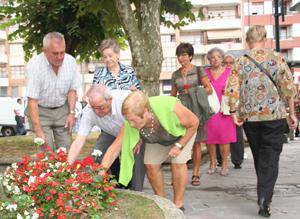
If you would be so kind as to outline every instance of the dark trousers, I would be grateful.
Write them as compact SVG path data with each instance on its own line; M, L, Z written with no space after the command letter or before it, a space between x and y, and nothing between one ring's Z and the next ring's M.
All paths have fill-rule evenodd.
M237 142L233 143L230 144L231 160L231 162L235 165L241 165L244 159L244 142L243 133L243 129L241 126L237 126L236 129ZM221 157L219 145L216 145L216 148L217 160L220 165L222 162L222 157Z
M243 129L241 126L237 126L236 128L236 132L237 140L235 143L231 143L230 146L231 158L231 162L235 165L241 165L244 159L244 142L243 133Z
M284 139L284 134L286 122L285 118L279 120L270 121L250 122L245 122L243 126L250 145L251 150L253 155L255 168L257 177L257 192L258 200L264 199L267 204L271 202L274 188L276 181L278 177L279 157L282 150Z
M125 187L121 185L119 186L122 188L128 188L132 190L138 191L142 191L145 176L144 155L145 148L143 144L142 146L139 154L135 154L134 157L135 158L135 162L133 170L133 175L132 179L129 184ZM95 144L95 149L101 150L103 154L100 158L95 161L101 163L102 159L110 145L112 144L115 139L115 137L107 133L102 131L101 134L97 140ZM120 162L118 157L111 166L110 169L111 174L114 175L116 180L118 181L119 177L120 167Z
M17 116L16 114L15 118L17 125L17 134L18 134L22 135L26 133L23 122L24 120L25 119L21 116Z

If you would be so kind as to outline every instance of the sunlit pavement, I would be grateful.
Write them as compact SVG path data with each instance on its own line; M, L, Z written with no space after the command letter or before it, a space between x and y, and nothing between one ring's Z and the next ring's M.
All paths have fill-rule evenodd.
M245 151L247 157L242 165L242 169L234 169L232 164L230 164L229 175L225 177L220 175L220 167L214 175L209 175L206 173L209 163L202 165L200 169L201 174L201 185L195 187L189 183L185 195L185 200L184 205L186 218L199 218L203 219L224 218L238 218L262 218L257 215L258 209L256 202L256 177L254 169L253 160L250 148L246 148ZM284 144L283 151L280 158L280 163L279 176L276 185L272 204L271 206L272 214L271 218L284 218L293 219L300 218L300 141L297 137L294 141ZM167 198L172 200L171 174L167 165L164 169ZM144 192L153 194L152 189L146 180ZM190 168L189 173L189 179L191 181L192 171Z

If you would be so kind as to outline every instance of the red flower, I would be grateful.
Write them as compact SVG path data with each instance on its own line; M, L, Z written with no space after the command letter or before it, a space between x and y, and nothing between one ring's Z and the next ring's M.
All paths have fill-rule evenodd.
M51 189L50 188L49 193L53 195L56 194L56 191Z
M91 156L87 156L89 157L84 158L82 163L83 163L84 166L86 166L90 165L94 163L93 158Z

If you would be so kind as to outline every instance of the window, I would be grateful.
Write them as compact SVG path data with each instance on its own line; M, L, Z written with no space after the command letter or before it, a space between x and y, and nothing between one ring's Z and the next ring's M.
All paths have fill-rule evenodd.
M0 87L0 97L7 97L7 87Z
M7 67L5 66L0 66L0 78L8 78L8 76Z
M161 40L162 46L164 49L168 49L175 48L175 35L173 34L171 35L161 35Z
M11 78L14 79L24 79L25 77L25 70L24 66L11 66Z
M264 14L264 2L252 2L251 9L250 7L251 13L251 15L260 15Z
M19 96L18 93L18 87L16 86L12 86L12 97L18 97Z
M171 72L175 71L177 66L176 65L176 57L167 57L169 58L165 58L162 64L162 71L165 72Z
M162 93L166 95L166 94L170 94L171 90L171 80L163 80L162 83Z

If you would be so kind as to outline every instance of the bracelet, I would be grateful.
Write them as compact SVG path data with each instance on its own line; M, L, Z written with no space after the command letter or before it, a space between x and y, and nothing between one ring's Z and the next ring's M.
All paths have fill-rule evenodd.
M236 113L236 110L229 110L229 113L233 114L231 113Z
M176 142L175 145L177 147L180 149L183 149L183 147L180 143Z

